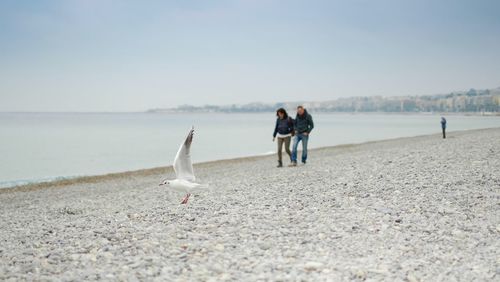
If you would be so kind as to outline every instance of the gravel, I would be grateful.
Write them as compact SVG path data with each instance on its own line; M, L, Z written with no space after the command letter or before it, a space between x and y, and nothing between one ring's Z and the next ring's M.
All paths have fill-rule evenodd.
M171 167L142 173L124 173L94 181L79 180L62 185L55 183L40 189L17 188L0 190L0 280L12 281L27 280L119 280L132 281L155 280L251 281L260 280L285 281L363 280L424 281L492 281L500 278L500 129L451 132L445 141L436 135L311 150L308 165L292 168L276 168L275 156L256 157L199 164L195 166L199 181L210 184L210 189L193 195L188 205L179 205L183 195L157 186L165 174L172 174Z

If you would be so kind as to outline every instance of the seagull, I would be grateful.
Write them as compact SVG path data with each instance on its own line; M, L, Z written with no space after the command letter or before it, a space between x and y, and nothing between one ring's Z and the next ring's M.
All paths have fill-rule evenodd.
M176 191L184 192L187 195L182 200L181 204L187 204L192 191L198 188L205 188L208 186L193 182L196 180L195 179L190 153L190 148L192 143L194 132L194 127L192 127L187 136L185 140L181 145L178 151L174 160L173 167L176 174L176 180L170 180L166 179L161 182L158 186L165 186L171 188Z

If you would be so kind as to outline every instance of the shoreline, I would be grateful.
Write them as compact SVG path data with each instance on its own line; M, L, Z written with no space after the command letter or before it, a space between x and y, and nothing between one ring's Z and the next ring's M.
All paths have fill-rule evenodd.
M79 114L83 115L90 114L101 114L105 115L122 114L223 114L227 115L234 114L261 114L266 113L275 114L275 111L241 112L231 112L217 111L213 112L207 111L195 111L191 112L185 111L171 111L173 112L165 111L135 111L113 112L98 112L100 111L92 112L63 112L65 111L57 112L18 111L9 112L8 110L3 112L0 112L0 114ZM385 112L369 111L363 112L345 111L315 111L316 113L325 114L354 115L413 115L417 116L424 115L435 115L458 116L473 116L496 117L500 116L500 112Z
M60 188L66 186L78 184L90 184L113 180L125 177L139 177L162 174L173 173L173 165L156 167L108 173L95 175L75 176L61 177L61 179L57 179L45 181L28 183L19 185L0 188L0 194L20 192L27 192L51 188ZM396 142L407 140L420 139L435 136L440 137L441 133L434 134L420 135L394 138L370 141L359 143L342 144L330 146L325 146L309 149L308 152L315 152L323 150L335 150L345 154L345 150L373 144ZM248 161L252 161L274 157L275 153L270 154L256 155L249 156L215 160L193 163L194 169L225 163L238 163ZM495 129L499 129L500 127L464 130L460 130L447 132L447 134L465 134L473 132L480 132ZM453 137L449 135L448 137Z

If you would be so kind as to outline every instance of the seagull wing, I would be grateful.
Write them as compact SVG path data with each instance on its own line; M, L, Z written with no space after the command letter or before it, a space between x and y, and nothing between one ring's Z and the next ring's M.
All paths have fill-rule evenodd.
M189 133L185 140L181 145L179 149L175 158L173 166L176 174L177 179L182 179L190 181L195 181L195 179L190 153L190 148L192 143L194 131L194 126L189 132Z

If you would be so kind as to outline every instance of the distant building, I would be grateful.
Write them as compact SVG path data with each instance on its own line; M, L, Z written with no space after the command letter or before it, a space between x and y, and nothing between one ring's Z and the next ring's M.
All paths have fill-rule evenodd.
M320 102L307 101L297 102L283 102L271 104L261 103L252 103L241 105L236 105L220 106L212 105L198 106L184 105L171 109L154 109L149 111L154 112L272 112L281 107L291 110L294 110L297 105L301 104L311 111L322 112L463 112L500 113L500 88L481 90L472 89L461 92L453 92L448 94L438 95L414 96L388 97L379 96L339 98L335 100Z

